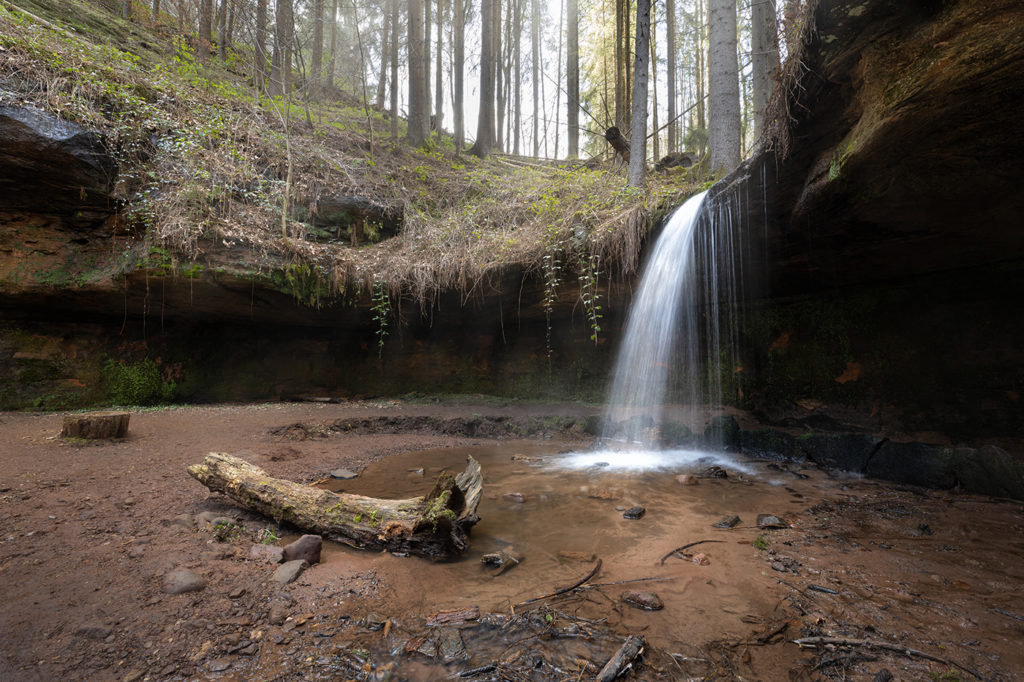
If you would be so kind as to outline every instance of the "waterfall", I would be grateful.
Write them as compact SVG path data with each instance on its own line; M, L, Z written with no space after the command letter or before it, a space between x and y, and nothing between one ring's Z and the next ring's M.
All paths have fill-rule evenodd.
M686 411L679 420L699 427L710 410L722 404L723 393L722 377L739 371L734 356L739 267L732 220L736 212L728 201L706 200L707 191L691 197L670 216L643 269L639 289L632 303L617 361L605 417L604 438L652 446L658 441L667 403L681 404Z

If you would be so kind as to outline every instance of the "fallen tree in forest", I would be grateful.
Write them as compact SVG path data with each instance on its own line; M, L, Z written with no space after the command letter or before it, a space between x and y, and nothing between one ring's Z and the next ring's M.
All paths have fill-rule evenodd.
M479 521L476 511L482 492L482 475L479 463L470 456L465 470L457 476L442 471L431 491L423 497L395 500L332 492L314 487L271 477L263 470L239 458L223 453L209 453L203 463L188 467L188 473L212 491L225 494L241 506L311 533L355 547L389 551L442 559L462 552L467 548L469 529Z

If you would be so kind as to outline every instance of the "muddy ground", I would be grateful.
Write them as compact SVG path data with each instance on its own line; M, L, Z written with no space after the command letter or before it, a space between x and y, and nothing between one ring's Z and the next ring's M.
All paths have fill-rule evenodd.
M378 419L374 428L340 431L317 428L338 419L427 415L441 417L506 416L521 420L590 416L597 411L579 406L367 402L197 407L134 412L126 439L93 443L62 441L60 414L0 413L0 680L282 679L592 679L630 633L644 635L648 646L626 674L635 679L882 679L1005 680L1021 679L1024 658L1024 504L956 492L921 490L864 480L797 464L722 460L726 478L707 477L708 461L656 472L613 474L599 465L573 472L549 467L566 450L585 450L593 440L578 428L537 429L530 438L473 437L423 426L411 431ZM484 466L485 491L471 549L458 561L438 563L327 544L323 561L286 586L269 580L276 567L250 556L254 544L287 544L298 532L240 510L192 480L184 470L211 451L231 452L282 478L311 482L326 478L331 470L348 467L361 475L333 486L362 494L399 497L426 491L433 474L474 454ZM200 591L168 594L166 575L182 566L200 575L206 585ZM497 577L479 563L482 554L512 549L523 561ZM191 526L180 517L206 512L236 520L229 532ZM622 601L628 591L656 592L665 608L647 612ZM428 626L429 618L449 609L471 609L468 622ZM601 559L599 570L581 589L523 605L586 576ZM777 515L789 528L761 529L755 519L760 513ZM647 510L642 519L623 519L623 510L640 504ZM730 530L711 525L734 513L742 520ZM698 475L696 486L677 482L680 472ZM661 561L674 547L707 541Z

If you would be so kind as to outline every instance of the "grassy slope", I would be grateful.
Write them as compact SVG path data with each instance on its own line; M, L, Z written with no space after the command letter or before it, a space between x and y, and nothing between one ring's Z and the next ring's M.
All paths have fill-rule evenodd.
M0 90L105 133L122 170L116 193L126 201L124 228L133 235L122 269L150 264L153 253L170 254L170 262L204 261L218 245L245 245L257 256L247 264L273 262L303 276L303 288L327 296L382 287L426 300L443 288L471 289L490 270L510 263L544 271L546 276L628 274L636 267L640 244L654 212L696 189L690 178L660 175L646 192L626 189L621 172L589 169L580 164L544 164L500 157L484 161L455 153L449 137L433 137L426 148L412 149L389 138L389 122L378 112L364 110L353 96L341 92L329 103L309 103L297 92L287 101L261 97L247 80L246 55L232 53L225 64L214 58L201 66L167 19L155 25L147 15L130 24L94 4L77 0L16 0L0 4ZM310 218L318 196L355 195L404 204L405 222L400 236L375 246L317 242Z

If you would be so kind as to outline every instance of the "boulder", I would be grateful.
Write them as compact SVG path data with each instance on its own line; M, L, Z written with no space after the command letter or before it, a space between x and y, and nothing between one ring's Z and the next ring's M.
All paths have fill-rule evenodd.
M870 459L865 469L867 475L875 478L932 488L950 488L955 484L952 450L917 442L901 443L887 441L881 445L877 452Z
M298 560L302 560L312 565L320 562L322 545L322 539L320 535L306 534L283 548L283 561L288 562Z
M869 460L884 439L864 434L806 434L796 439L800 449L808 459L825 467L860 473L864 473Z

